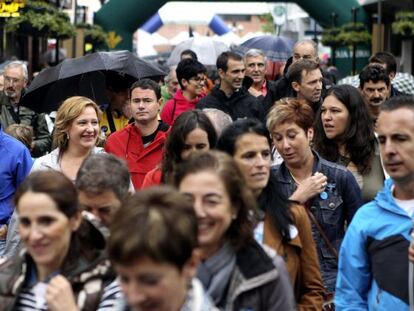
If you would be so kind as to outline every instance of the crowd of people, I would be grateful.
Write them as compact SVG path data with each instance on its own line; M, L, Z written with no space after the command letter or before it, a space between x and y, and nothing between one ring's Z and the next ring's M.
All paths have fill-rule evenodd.
M287 311L292 310L408 310L414 298L412 273L414 258L414 246L410 246L414 205L414 96L402 93L391 84L397 72L395 57L387 52L377 52L359 74L359 87L334 84L320 67L316 44L308 39L296 42L283 74L277 81L265 79L267 60L264 51L252 49L241 55L231 51L220 53L216 62L217 81L208 76L208 70L191 50L183 51L181 60L162 81L140 79L127 88L114 73L108 74L106 92L108 106L76 94L63 101L56 113L38 113L20 104L29 79L25 62L11 61L4 69L4 87L0 98L0 310L198 311L217 310Z

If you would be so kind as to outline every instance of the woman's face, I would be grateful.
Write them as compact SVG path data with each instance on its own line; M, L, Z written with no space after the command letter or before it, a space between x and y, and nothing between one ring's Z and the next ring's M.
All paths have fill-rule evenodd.
M56 204L49 195L44 193L32 192L28 191L20 199L17 205L17 209L20 221L19 226L19 232L20 236L37 267L45 271L53 272L59 270L68 251L72 232L76 230L80 223L80 215L70 219L58 209Z
M179 184L179 190L191 199L198 219L198 240L200 247L203 252L205 257L209 257L221 248L224 242L226 233L233 219L237 215L236 211L231 202L230 197L224 184L220 177L214 172L208 170L186 175Z
M97 114L94 108L88 105L83 112L76 118L73 121L68 130L69 140L69 145L77 146L83 148L90 149L94 147L98 138L99 130L99 122Z
M238 138L235 145L235 152L233 157L245 180L249 188L255 193L259 192L265 188L268 183L271 163L271 150L267 138L258 134L250 133L246 133Z
M299 126L296 123L290 122L280 124L276 125L271 133L272 135L273 142L277 150L282 157L287 166L300 166L307 158L307 157L312 155L310 147L310 142L313 136L313 131L314 130L310 129L306 132Z
M210 146L207 132L202 129L198 128L196 128L190 132L185 139L184 145L181 154L181 159L184 160L188 158L192 152L199 151L206 151L210 149Z
M325 99L322 105L321 110L321 118L325 134L328 139L337 140L341 138L344 134L349 123L349 112L345 105L334 96L329 94Z
M119 276L121 288L129 306L134 311L173 311L180 310L184 302L188 288L192 275L187 263L181 271L173 264L156 262L148 257L143 257L129 265L125 265L115 264L115 268Z

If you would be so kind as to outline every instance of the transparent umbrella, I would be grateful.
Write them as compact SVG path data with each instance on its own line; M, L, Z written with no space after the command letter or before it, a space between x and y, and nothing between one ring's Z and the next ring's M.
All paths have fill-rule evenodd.
M207 65L215 65L217 57L223 52L228 51L229 47L223 42L216 41L209 37L194 37L179 44L174 48L167 62L168 66L177 65L180 60L180 56L181 52L187 49L193 50L197 55L198 59L202 64Z

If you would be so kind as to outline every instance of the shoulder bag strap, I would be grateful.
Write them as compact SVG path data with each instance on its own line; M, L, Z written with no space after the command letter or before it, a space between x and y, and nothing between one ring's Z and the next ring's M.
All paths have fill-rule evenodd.
M334 256L337 260L339 258L338 253L334 246L331 243L326 235L324 231L317 220L313 214L309 209L308 204L305 204L305 209L311 221L315 226L319 232L321 236L329 250Z

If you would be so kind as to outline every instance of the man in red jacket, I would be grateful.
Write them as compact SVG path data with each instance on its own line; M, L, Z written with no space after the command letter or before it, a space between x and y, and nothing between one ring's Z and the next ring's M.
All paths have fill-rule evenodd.
M174 95L164 106L160 115L161 119L167 124L172 125L177 117L182 113L188 110L195 109L195 106L204 95L204 90L206 79L205 74L207 69L201 63L196 60L187 58L180 61L176 69L177 78L181 88Z
M147 172L151 170L161 161L163 148L168 132L168 125L162 122L158 121L158 113L161 103L161 94L159 85L154 81L147 79L143 79L134 83L130 90L130 103L134 123L129 125L121 130L117 131L108 137L105 147L106 151L126 160L128 165L134 187L137 191L140 187Z

